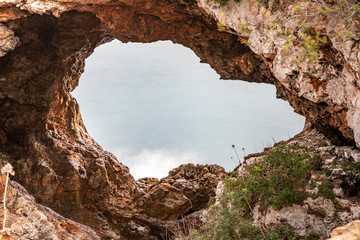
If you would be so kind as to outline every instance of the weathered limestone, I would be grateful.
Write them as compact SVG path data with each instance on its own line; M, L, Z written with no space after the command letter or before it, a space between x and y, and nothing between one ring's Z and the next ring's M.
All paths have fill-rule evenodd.
M322 51L320 64L316 65L317 72L312 78L306 74L308 65L290 66L290 56L281 55L282 40L269 35L270 41L264 38L263 18L249 2L233 3L221 9L210 8L204 0L155 0L149 1L95 0L3 0L0 4L0 149L4 162L12 162L17 173L15 179L22 185L42 204L50 207L64 216L92 227L100 237L107 239L152 239L161 238L168 228L180 225L177 210L172 209L170 216L152 214L146 205L134 203L143 197L144 202L152 203L151 196L159 192L166 193L170 200L176 198L182 199L180 214L196 211L205 206L215 184L221 177L217 178L216 171L207 173L198 171L206 171L204 167L193 168L197 175L187 178L185 171L175 172L173 179L167 178L142 189L129 173L128 168L117 161L113 155L105 151L89 136L82 121L77 102L70 93L78 84L79 78L84 69L85 60L98 45L116 38L124 42L151 42L159 40L170 40L190 48L200 57L201 61L209 64L225 79L239 79L252 82L273 83L277 88L277 96L290 102L295 111L303 115L319 130L335 143L360 145L360 117L358 72L360 68L357 31L354 39L343 45L334 38L330 25L323 25L331 41ZM249 48L242 44L235 35L217 32L216 21L221 19L222 10L227 18L226 23L235 30L244 18L254 28L249 37ZM359 179L355 176L341 179L333 169L332 177L349 186L345 188L337 186L337 194L346 196L354 193ZM343 219L350 219L344 212ZM294 26L288 21L289 29Z
M319 170L311 172L311 178L303 193L306 197L302 202L289 206L285 206L279 209L275 209L272 207L264 209L261 202L256 205L253 212L254 224L267 227L275 225L287 224L291 226L296 234L304 237L313 234L317 234L321 239L325 239L329 237L331 232L335 227L343 225L360 218L359 186L360 182L360 174L358 170L360 166L359 161L360 151L354 147L344 146L337 146L331 145L331 141L315 129L307 126L303 132L288 141L279 144L298 145L310 152L318 154L321 159L321 166ZM319 189L323 179L327 179L331 184L331 189L334 194L334 198L330 199L323 196ZM252 164L256 161L262 161L263 153L247 156L245 163L237 169L239 175L246 169L246 165Z
M242 28L246 30L239 30L239 34L248 39L247 43L252 51L259 57L261 57L276 79L275 84L277 88L277 96L289 102L296 112L302 115L337 144L355 144L360 148L360 106L358 102L360 90L359 71L360 67L359 48L360 30L356 27L351 27L352 35L349 39L339 38L338 34L342 33L341 25L348 26L346 17L340 16L338 12L334 11L320 21L317 14L308 14L320 7L319 2L297 2L276 10L269 10L251 1L241 1L237 3L230 1L223 7L217 7L205 0L199 0L200 5L205 9L207 13L235 31ZM311 62L306 59L301 59L303 48L295 36L300 34L304 27L311 29L315 35L316 31L326 36L327 42L320 48L317 62ZM294 12L295 7L307 12L306 20L298 16ZM284 48L288 41L287 32L292 34L291 46L288 51ZM275 2L269 1L270 5Z
M85 240L100 240L100 237L93 230L88 227L75 222L61 216L50 209L37 203L33 197L20 185L16 182L12 181L8 187L7 202L7 220L6 225L8 229L5 233L3 239L17 240L38 239L60 240L65 239L72 240L76 240L80 239ZM4 213L2 208L0 208L2 219ZM4 193L2 189L2 194Z

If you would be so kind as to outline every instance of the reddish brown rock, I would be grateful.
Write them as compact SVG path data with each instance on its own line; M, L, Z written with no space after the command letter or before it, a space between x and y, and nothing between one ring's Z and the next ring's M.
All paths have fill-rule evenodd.
M167 225L178 224L173 221L162 221L141 213L133 203L154 189L149 189L139 194L138 186L126 166L122 165L112 154L105 151L89 136L82 121L77 102L70 93L78 84L79 78L84 69L85 60L98 45L116 38L124 42L151 42L159 40L170 40L190 48L200 57L201 61L209 64L225 79L240 79L251 82L275 83L279 97L289 101L298 113L305 115L310 122L328 136L341 143L347 141L353 144L358 136L354 132L360 132L356 119L358 106L358 82L356 62L336 57L340 50L328 46L322 60L325 66L335 69L335 75L325 75L328 79L308 79L295 71L286 75L285 80L277 76L285 69L274 69L279 63L276 53L263 51L261 42L257 45L255 40L261 38L254 35L251 49L240 43L237 36L216 31L216 20L200 6L198 1L171 0L133 1L114 0L69 0L65 1L45 0L8 0L0 2L0 119L0 153L5 153L17 172L16 179L42 204L50 207L67 217L92 227L102 238L117 239L126 235L128 239L162 237ZM183 199L180 192L193 202L191 212L205 207L212 192L203 189L211 189L218 180L217 171L201 172L205 169L196 167L189 171L180 170L161 182L172 184L167 189L177 189L175 198ZM346 102L337 103L337 82L343 82L344 90L353 94L345 96ZM161 197L168 190L157 187ZM136 236L134 230L146 228ZM311 96L318 97L315 101Z
M151 190L138 200L138 201L134 203L148 215L155 218L162 220L175 220L186 213L190 210L192 206L191 202L182 192L182 191L166 183L162 183L155 186Z
M140 210L132 203L139 198L136 184L127 167L118 162L113 155L103 150L88 134L82 121L77 102L69 93L78 85L79 78L84 69L84 62L97 46L114 38L124 41L148 42L168 39L191 48L203 61L208 63L219 72L223 78L241 78L250 81L271 82L273 78L264 71L244 74L238 64L229 64L236 58L244 54L253 55L250 50L240 44L235 36L218 32L216 28L216 22L204 14L195 1L168 1L158 0L144 4L143 1L53 1L21 1L15 0L0 3L0 16L2 23L0 70L0 121L1 137L0 152L7 154L17 173L16 180L21 184L41 203L52 208L61 214L91 227L102 237L117 239ZM150 235L161 236L160 231L150 227ZM260 66L262 61L253 56L253 66ZM180 214L188 211L188 202ZM156 222L155 218L147 222Z
M6 133L0 128L0 144L5 144L7 141Z
M215 197L215 192L217 185L226 175L224 168L217 165L184 164L170 171L168 176L162 179L161 178L161 182L165 182L170 184L179 189L191 200L192 205L191 211L197 211L208 207L208 203L211 197Z
M137 190L141 191L145 193L145 192L149 192L153 187L159 184L159 180L156 178L142 178L137 180Z

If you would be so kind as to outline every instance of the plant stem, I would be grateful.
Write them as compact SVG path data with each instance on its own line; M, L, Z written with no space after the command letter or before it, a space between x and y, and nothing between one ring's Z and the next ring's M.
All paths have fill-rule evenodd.
M4 195L3 201L4 213L4 217L3 222L2 233L5 229L6 219L7 210L6 212L6 198L7 190L9 175L9 173L6 173L6 181Z
M239 161L239 164L241 164L241 161L239 156L236 150L235 145L233 145L234 150Z
M241 191L240 192L241 194L245 200L253 216L254 216L254 212L253 209L250 204L245 194ZM260 223L259 229L265 240L265 234L262 228L262 226ZM247 186L246 184L246 188L247 190Z

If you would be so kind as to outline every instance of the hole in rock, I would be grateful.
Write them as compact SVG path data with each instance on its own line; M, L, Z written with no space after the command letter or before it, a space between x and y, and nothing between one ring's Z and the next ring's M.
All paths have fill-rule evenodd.
M86 61L85 73L81 77L79 86L73 93L79 103L85 126L94 139L106 150L115 154L119 161L127 165L135 178L145 177L165 177L169 170L185 163L218 164L229 170L235 169L238 160L231 146L235 145L241 160L244 154L257 152L273 144L273 138L277 141L284 140L300 132L304 125L304 118L294 113L288 103L275 98L275 87L271 85L229 80L219 80L219 75L207 64L201 64L199 58L189 49L168 41L157 42L148 44L134 43L123 43L116 40L99 47Z

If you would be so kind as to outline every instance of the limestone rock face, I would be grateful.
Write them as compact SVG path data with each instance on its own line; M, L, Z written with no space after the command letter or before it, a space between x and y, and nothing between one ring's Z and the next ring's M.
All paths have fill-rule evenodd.
M142 178L137 181L137 192L135 195L135 204L150 216L163 220L174 220L185 214L198 211L207 207L211 197L215 197L215 191L218 184L226 175L224 168L217 165L204 165L184 164L170 171L168 176L159 180L155 178Z
M331 240L355 240L360 239L360 220L357 220L350 223L345 226L335 228L331 233L331 238L328 239Z
M100 240L100 237L93 230L88 227L75 222L61 216L50 209L37 203L33 197L29 195L25 189L16 182L12 181L8 187L7 202L7 220L6 225L8 229L4 235L5 239L21 240L34 239L47 239L56 240L67 239L72 240L79 239ZM4 213L2 207L0 210L2 218Z
M342 146L336 146L330 145L331 141L318 131L308 125L303 132L283 144L296 145L303 147L306 151L318 154L321 160L319 170L311 172L311 177L302 194L307 197L299 203L277 209L270 207L264 209L263 205L260 201L254 208L253 213L253 218L256 225L268 227L275 225L279 225L286 224L291 226L296 234L305 237L311 234L317 234L322 239L328 238L332 229L343 225L360 218L360 204L359 199L360 191L359 187L360 182L359 173L360 164L359 157L360 152L356 147ZM246 158L245 162L237 169L239 176L246 169L245 165L252 164L256 161L262 161L263 153L251 155ZM322 183L325 178L330 183L329 190L330 194L326 195L320 190Z
M323 238L329 235L332 228L336 227L336 223L332 221L331 215L326 219L322 216L318 216L315 214L309 214L308 205L302 206L298 205L294 205L289 207L285 207L279 210L275 210L271 208L267 209L266 213L259 213L259 205L254 209L255 215L254 213L255 224L262 224L268 227L276 224L280 225L286 223L293 227L294 232L301 236L307 236L311 233L316 233L322 236ZM327 209L322 206L318 206L318 211L322 210ZM330 203L329 204L331 208L329 209L333 209L335 207ZM317 199L319 203L323 199Z
M0 24L0 57L2 57L7 54L6 53L15 49L15 48L19 43L19 38L15 36L13 31L2 24Z
M360 92L359 75L360 65L359 56L359 40L360 32L357 26L351 27L347 23L346 17L341 17L339 12L334 11L328 16L321 20L314 13L302 18L294 9L309 13L311 11L315 12L323 6L319 2L305 3L290 3L276 10L276 6L265 7L254 2L244 1L235 2L230 0L224 7L217 6L211 1L199 0L199 4L204 8L207 13L246 39L250 48L257 56L262 58L265 64L276 79L274 83L277 89L277 97L288 101L297 113L305 116L308 120L337 144L348 144L360 146L360 113L359 96ZM326 38L326 44L321 45L317 53L315 61L307 59L303 50L304 41L300 37L304 32L304 24L313 36L319 33ZM347 26L347 31L351 31L352 36L347 38L338 37L341 32L339 26ZM287 38L289 33L291 38L289 47ZM275 2L268 1L270 5Z
M84 68L85 60L98 46L115 38L125 42L151 42L161 40L170 40L192 49L203 63L207 63L225 79L239 79L251 82L273 83L276 87L278 97L288 100L297 112L305 116L315 126L333 140L343 143L348 142L360 146L359 87L358 73L360 64L357 58L359 49L357 40L342 46L329 34L332 45L323 50L322 63L316 66L319 73L312 79L306 75L307 67L289 68L289 59L279 54L279 42L269 43L264 40L261 27L255 29L249 39L250 48L241 43L237 36L217 31L216 20L220 19L221 11L225 11L229 26L236 29L243 16L250 16L251 6L242 1L241 5L230 5L225 9L213 9L202 0L154 0L150 1L134 0L2 0L0 5L0 154L4 161L12 163L17 173L15 179L40 203L51 208L66 217L91 227L104 239L142 239L161 238L170 226L180 226L179 220L166 221L156 218L175 219L175 214L154 216L144 204L140 209L136 203L141 199L151 202L151 196L166 196L170 202L172 197L182 200L180 212L194 212L204 207L212 194L214 184L223 174L222 170L209 167L180 168L161 181L142 189L129 173L129 169L118 161L114 155L105 151L89 136L83 123L77 102L70 94L76 87ZM338 195L349 196L357 192L358 178L356 174L348 177L337 174L343 170L331 170L341 183L337 189ZM253 26L262 26L262 18L254 13ZM325 151L341 151L336 148ZM340 52L344 57L336 57ZM341 188L348 183L349 188Z

